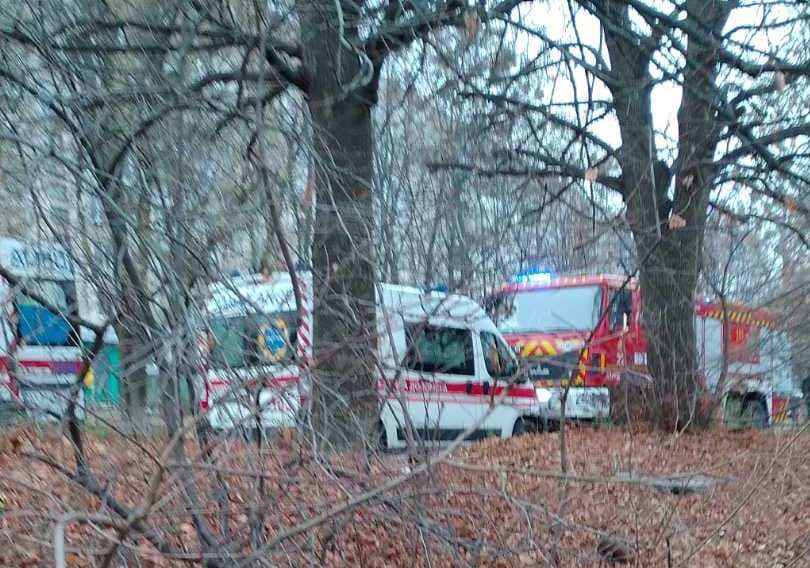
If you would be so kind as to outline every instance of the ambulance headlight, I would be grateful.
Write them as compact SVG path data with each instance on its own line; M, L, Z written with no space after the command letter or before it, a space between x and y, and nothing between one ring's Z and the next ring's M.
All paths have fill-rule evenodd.
M550 401L552 395L550 390L546 388L541 388L539 387L535 389L537 399L539 403L544 404Z

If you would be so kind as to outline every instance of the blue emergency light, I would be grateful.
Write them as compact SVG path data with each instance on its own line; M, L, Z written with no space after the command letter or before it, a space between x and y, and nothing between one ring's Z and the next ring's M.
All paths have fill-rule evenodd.
M429 293L442 293L446 294L449 292L449 288L447 284L441 283L443 284L436 284L430 287L425 290Z
M519 272L512 277L512 283L519 284L541 285L550 284L553 276L551 270L536 267Z

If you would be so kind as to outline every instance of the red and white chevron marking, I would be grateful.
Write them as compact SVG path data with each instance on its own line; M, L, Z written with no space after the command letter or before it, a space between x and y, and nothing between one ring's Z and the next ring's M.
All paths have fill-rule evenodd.
M301 301L298 314L299 324L297 335L297 345L298 359L302 368L308 368L310 364L311 336L310 322L308 306L308 296L309 292L306 283L299 277L298 282Z

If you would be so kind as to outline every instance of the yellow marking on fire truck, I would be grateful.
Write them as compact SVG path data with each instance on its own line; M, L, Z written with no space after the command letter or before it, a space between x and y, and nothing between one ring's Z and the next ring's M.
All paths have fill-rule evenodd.
M523 346L521 353L521 357L528 357L534 352L538 345L536 341L532 341Z
M546 354L553 356L557 354L557 351L551 343L547 340L543 340L542 345L545 350Z
M584 349L581 353L578 363L577 372L574 382L575 385L579 385L584 383L584 379L587 372L587 363L589 355L589 349Z
M754 318L753 313L749 312L734 310L726 310L726 319L733 323L738 323L760 327L770 328L774 327L774 322L768 319ZM705 317L713 319L723 319L723 309L712 309L705 312Z

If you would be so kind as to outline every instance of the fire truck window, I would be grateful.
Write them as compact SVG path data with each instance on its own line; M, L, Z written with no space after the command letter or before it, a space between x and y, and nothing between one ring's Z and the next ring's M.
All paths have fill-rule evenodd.
M632 296L630 290L624 289L622 290L616 290L612 291L610 312L608 316L611 330L618 330L623 329L624 325L629 325L632 313Z
M480 336L486 367L490 377L494 378L511 377L516 371L516 363L512 354L508 347L492 333L482 332Z
M405 367L413 370L431 373L443 373L463 375L474 375L474 361L471 332L467 330L432 326L426 326L422 324L408 324L406 328L407 351L404 362Z
M589 331L599 322L602 311L602 295L601 288L597 286L573 286L569 287L521 290L510 296L506 315L500 317L497 322L499 330L503 333L534 333L568 331Z
M496 324L509 319L511 317L514 310L514 294L500 294L488 299L487 304L487 312L488 314Z

